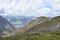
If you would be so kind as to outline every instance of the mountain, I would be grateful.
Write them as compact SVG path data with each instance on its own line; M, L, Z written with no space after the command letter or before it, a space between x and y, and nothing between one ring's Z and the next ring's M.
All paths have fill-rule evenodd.
M36 20L36 18L32 20L30 21L32 22L27 23L24 27L17 29L19 30L21 31L17 31L17 34L24 33L28 31L30 29L35 27L33 26L35 26L42 23L50 20L48 17L38 17ZM36 30L35 29L35 31L36 31Z
M18 27L23 27L24 26L32 20L36 18L37 17L31 17L19 16L3 16L3 17L13 24L15 27L20 28Z
M53 18L45 17L38 17L38 18L33 20L27 24L25 24L27 25L23 27L16 30L15 32L17 32L15 35L7 37L1 38L0 39L1 40L60 40L60 16L58 16ZM21 33L22 31L22 35Z
M0 36L7 34L12 32L16 29L11 23L1 16L0 17Z
M21 28L17 29L15 32L17 32L15 35L12 36L9 36L9 37L0 38L0 40L60 40L60 16L58 16L53 18L49 18L49 17L39 17L37 19L32 20L32 21L25 25L27 25ZM22 31L22 34L21 34ZM18 31L18 32L17 31Z
M59 16L52 18L44 17L40 17L32 21L27 25L26 24L25 31L24 33L30 33L28 34L33 33L38 33L46 31L55 31L60 30L60 16Z
M60 30L60 16L58 16L53 18L45 17L39 17L35 19L31 20L31 22L30 22L23 27L20 28L15 31L17 33L15 34L27 33L27 34L34 33L34 34L37 33L48 31L55 31Z
M32 28L37 25L50 20L49 19L48 17L38 17L38 18L33 20L29 23L26 25L25 29L27 30Z

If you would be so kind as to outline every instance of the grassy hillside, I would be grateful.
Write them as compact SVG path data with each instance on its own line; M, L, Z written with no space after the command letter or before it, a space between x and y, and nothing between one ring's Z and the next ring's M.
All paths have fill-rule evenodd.
M0 40L60 40L60 29L59 31L51 32L46 31L42 33L30 34L25 34L14 36L2 38L0 38Z
M54 20L57 22L60 22L60 16L58 16L51 19Z

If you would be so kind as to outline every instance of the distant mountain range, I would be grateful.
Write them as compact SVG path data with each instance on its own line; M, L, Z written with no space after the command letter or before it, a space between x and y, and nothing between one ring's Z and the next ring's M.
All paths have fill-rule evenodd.
M19 16L5 16L4 18L8 20L10 22L16 27L18 28L21 27L25 26L27 24L32 20L36 18L37 17L31 17Z

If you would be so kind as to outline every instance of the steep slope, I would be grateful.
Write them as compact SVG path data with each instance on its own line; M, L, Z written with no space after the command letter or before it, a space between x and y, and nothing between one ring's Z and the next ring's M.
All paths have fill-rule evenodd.
M35 26L39 25L40 24L44 23L48 21L49 21L51 20L47 17L38 17L37 19L33 20L25 26L25 32L27 32L27 30L31 30L29 29L33 30ZM36 30L35 29L35 31L36 31Z
M56 30L60 30L60 16L55 17L50 20L47 21L47 20L43 21L44 19L42 19L43 22L41 22L40 20L42 20L40 19L39 22L33 21L37 23L35 24L32 22L31 25L28 25L27 27L31 27L29 29L25 31L25 33L40 33L40 32L44 32L44 31L56 31ZM37 21L38 19L36 19ZM33 25L34 24L34 25ZM32 25L32 26L31 26Z
M31 20L36 19L36 17L32 17L20 16L7 16L3 17L5 18L10 22L16 27L18 28L13 32L12 31L13 36L15 34L20 34L24 32L25 30L24 31L25 27L22 26L24 26L30 22Z
M23 33L32 28L36 26L37 25L50 20L48 17L40 17L36 19L34 19L23 27L17 29L14 33L19 34Z
M0 36L5 34L10 33L15 30L15 27L8 21L4 18L0 16Z

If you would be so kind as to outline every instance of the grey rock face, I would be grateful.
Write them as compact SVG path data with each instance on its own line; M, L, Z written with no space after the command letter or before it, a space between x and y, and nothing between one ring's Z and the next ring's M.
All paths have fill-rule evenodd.
M8 21L4 18L0 16L0 35L1 35L5 34L10 33L15 30L15 27Z

